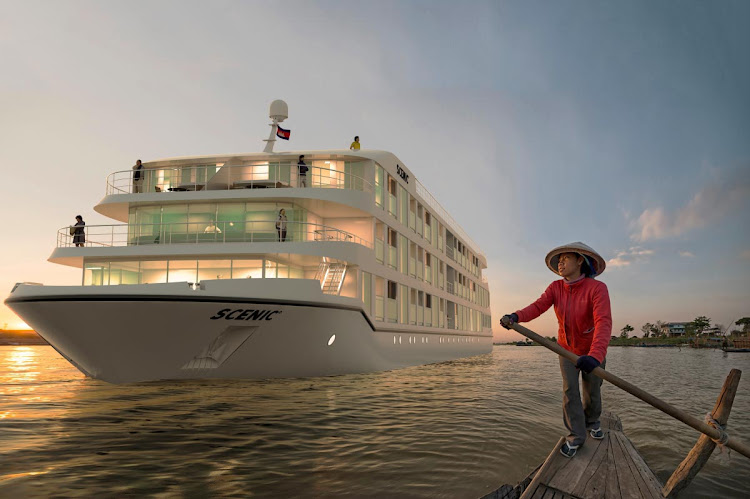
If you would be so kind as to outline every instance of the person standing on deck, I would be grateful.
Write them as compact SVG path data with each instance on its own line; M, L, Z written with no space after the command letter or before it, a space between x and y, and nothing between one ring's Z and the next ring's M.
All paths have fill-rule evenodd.
M309 169L304 160L304 155L300 155L298 161L298 187L307 187L307 172Z
M355 136L353 141L350 146L350 150L354 150L359 151L360 149L360 147L359 136Z
M604 271L606 264L603 258L590 247L580 242L575 242L554 249L548 253L545 259L548 268L563 278L552 282L538 300L525 308L504 316L500 324L508 330L513 323L532 321L553 306L558 320L558 342L561 346L579 356L575 365L560 356L559 360L563 381L563 419L569 434L560 450L565 457L573 457L581 445L586 441L587 431L594 439L602 439L604 434L600 424L600 417L602 408L600 391L602 380L591 372L597 367L605 368L607 348L611 337L612 322L609 296L607 286L593 278ZM579 370L581 371L583 394L579 390Z
M142 163L140 159L138 159L135 166L133 168L133 188L134 186L133 193L142 193L142 183L143 181L142 176L143 172L142 171L143 167Z
M277 221L276 222L276 226L278 237L278 242L283 242L286 240L287 230L287 217L285 213L285 209L281 208L279 212Z
M75 245L75 247L83 247L85 243L85 228L84 230L85 223L81 215L76 215L76 223L71 229L71 234L73 237L73 242Z

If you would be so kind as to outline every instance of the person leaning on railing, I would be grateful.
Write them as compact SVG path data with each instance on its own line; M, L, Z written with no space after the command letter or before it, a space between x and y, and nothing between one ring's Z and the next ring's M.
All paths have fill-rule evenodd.
M558 320L558 345L579 356L575 365L563 357L559 358L564 390L563 409L564 423L569 433L560 451L565 457L573 457L587 438L587 430L593 439L602 439L604 435L600 422L602 406L600 389L602 380L591 372L597 367L605 368L607 348L611 337L612 321L609 295L606 284L593 278L604 271L606 264L603 258L590 247L578 241L556 248L547 254L545 261L549 269L564 278L552 282L538 300L525 308L504 316L500 324L508 330L513 323L532 321L553 306ZM583 401L579 389L579 369L582 373Z

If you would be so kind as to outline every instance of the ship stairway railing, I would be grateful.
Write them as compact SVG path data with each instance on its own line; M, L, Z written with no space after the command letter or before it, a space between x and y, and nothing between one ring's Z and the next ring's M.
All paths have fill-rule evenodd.
M339 262L331 262L325 256L324 259L320 264L315 278L321 282L321 289L324 294L339 295L346 274L347 264Z

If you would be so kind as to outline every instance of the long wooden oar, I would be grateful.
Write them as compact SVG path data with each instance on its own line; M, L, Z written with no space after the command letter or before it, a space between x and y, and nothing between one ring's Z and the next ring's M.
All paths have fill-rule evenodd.
M690 426L696 430L708 436L714 440L719 440L722 436L720 431L704 422L648 393L628 382L597 366L591 373L609 382L658 409ZM574 363L577 363L578 356L559 345L541 336L520 324L515 323L509 326L517 332L549 349ZM750 459L750 447L735 438L730 436L724 445L733 449Z

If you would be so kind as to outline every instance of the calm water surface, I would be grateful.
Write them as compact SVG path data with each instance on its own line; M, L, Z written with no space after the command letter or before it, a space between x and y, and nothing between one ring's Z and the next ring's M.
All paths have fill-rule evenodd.
M555 355L540 347L495 347L491 354L458 361L382 373L299 380L262 380L167 382L115 385L87 379L48 346L0 346L0 497L109 496L203 497L208 496L279 497L419 497L476 498L506 483L517 483L542 461L564 430L561 420L561 380ZM731 367L744 371L730 419L729 433L750 444L750 354L725 354L719 351L612 347L608 359L609 370L700 418L711 408ZM625 431L663 482L697 440L697 433L607 383L603 387L605 408L621 416ZM750 460L734 452L717 452L683 497L748 497L750 493Z

